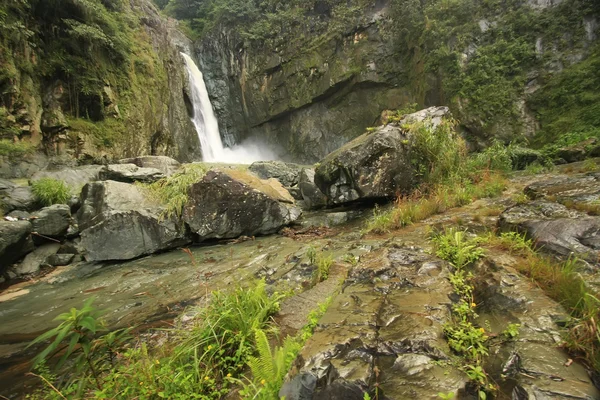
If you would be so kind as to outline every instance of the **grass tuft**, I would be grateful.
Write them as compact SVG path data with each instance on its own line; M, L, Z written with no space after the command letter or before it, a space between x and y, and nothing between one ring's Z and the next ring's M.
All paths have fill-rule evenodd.
M31 186L33 193L36 198L42 205L47 206L55 204L66 204L71 195L70 188L63 181L50 178L42 178L33 182Z
M190 164L184 166L182 171L161 179L151 184L141 185L147 189L152 198L160 202L166 206L163 216L168 218L174 216L181 216L183 206L188 202L188 188L193 184L201 180L208 170L208 167L202 164Z

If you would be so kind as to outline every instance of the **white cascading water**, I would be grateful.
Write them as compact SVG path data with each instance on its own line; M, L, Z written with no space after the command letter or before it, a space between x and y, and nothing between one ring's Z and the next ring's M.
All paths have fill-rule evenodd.
M255 144L238 145L231 148L224 148L219 130L218 123L211 105L206 86L201 72L191 57L184 53L181 53L185 61L188 73L192 98L192 103L194 114L192 121L197 131L201 146L203 161L208 162L239 163L244 164L256 161L269 160L278 158L274 153Z

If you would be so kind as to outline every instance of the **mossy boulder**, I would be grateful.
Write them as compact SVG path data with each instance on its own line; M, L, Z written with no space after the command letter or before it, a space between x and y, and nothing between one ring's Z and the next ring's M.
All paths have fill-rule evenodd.
M411 161L411 150L413 145L409 124L425 122L435 127L446 117L450 117L448 107L432 107L406 116L399 122L378 127L375 131L365 133L327 156L317 165L315 172L315 183L331 202L338 204L346 203L358 200L374 200L393 196L400 192L408 192L416 183L415 171Z

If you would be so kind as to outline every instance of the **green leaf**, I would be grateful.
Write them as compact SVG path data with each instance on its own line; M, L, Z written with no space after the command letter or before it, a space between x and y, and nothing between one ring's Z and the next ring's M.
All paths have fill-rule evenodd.
M90 316L86 316L81 320L79 324L90 331L95 334L96 332L97 322L94 318Z

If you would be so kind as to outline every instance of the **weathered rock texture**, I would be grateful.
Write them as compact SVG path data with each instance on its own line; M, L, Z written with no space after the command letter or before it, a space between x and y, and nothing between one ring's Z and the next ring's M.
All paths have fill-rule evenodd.
M183 219L189 226L192 232L201 240L216 238L234 238L244 234L248 236L274 233L284 226L294 221L299 217L301 212L294 204L294 200L276 179L262 180L247 172L234 170L210 170L201 181L192 185L188 190L188 203L184 206Z
M375 199L394 196L399 192L408 192L416 184L414 167L411 163L411 149L412 145L410 131L403 127L403 123L421 121L429 125L433 129L438 126L444 116L448 116L448 107L433 107L407 116L402 121L382 126L373 132L368 132L348 143L339 149L331 153L321 160L315 171L315 183L324 194L334 203L345 203L357 200Z
M300 353L299 363L289 382L285 383L279 394L289 400L310 399L335 399L362 400L365 392L378 383L379 397L387 399L434 398L439 392L461 394L468 378L454 367L441 367L436 361L448 359L450 350L443 336L443 324L449 321L452 288L448 280L449 270L446 263L414 248L392 248L375 251L366 255L350 273L343 290L335 299L319 322L318 328Z
M134 185L111 181L89 183L82 189L82 205L77 215L81 237L80 247L85 250L85 256L88 261L122 260L130 259L183 245L189 242L185 227L175 218L163 217L164 207L148 200L142 189Z

